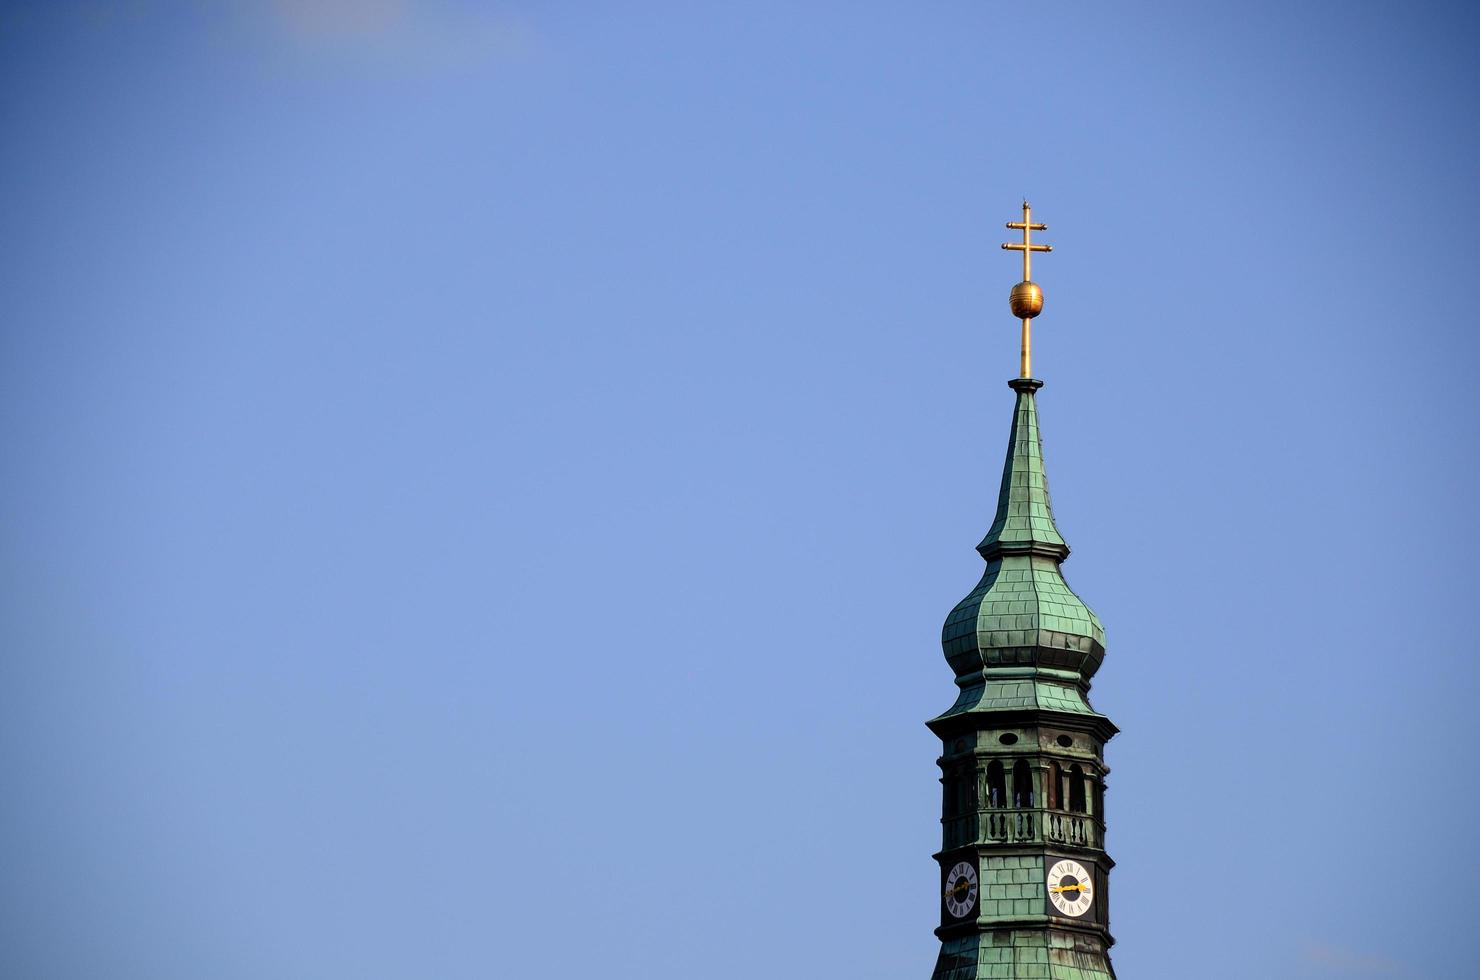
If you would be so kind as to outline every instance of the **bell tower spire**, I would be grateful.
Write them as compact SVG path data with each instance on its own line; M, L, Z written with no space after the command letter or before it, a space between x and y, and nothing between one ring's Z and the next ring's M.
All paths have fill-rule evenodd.
M1023 241L1002 248L1023 251L1023 280L1012 289L1010 304L1022 324L1021 376L1008 382L1016 396L994 519L977 549L987 564L980 582L947 616L941 643L959 691L954 705L927 724L941 740L942 848L935 856L941 866L940 953L932 980L1047 978L1051 980L1111 980L1108 881L1113 862L1104 848L1105 744L1118 730L1087 701L1091 680L1105 658L1105 637L1099 619L1068 585L1060 569L1070 550L1056 525L1050 501L1035 397L1044 384L1030 376L1030 321L1042 311L1042 290L1031 279L1031 253L1051 248L1031 241L1031 232L1047 226L1033 222L1025 200L1022 221L1007 224L1023 231Z

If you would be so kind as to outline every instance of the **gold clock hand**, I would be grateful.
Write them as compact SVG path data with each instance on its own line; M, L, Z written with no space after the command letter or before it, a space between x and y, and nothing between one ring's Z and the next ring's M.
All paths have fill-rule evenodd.
M1054 886L1049 888L1050 892L1061 893L1067 891L1079 891L1087 893L1091 890L1088 885L1082 884L1070 886Z

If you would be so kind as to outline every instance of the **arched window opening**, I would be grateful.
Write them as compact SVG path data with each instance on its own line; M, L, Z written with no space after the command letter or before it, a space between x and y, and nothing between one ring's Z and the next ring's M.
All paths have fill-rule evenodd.
M1019 808L1031 808L1033 804L1033 788L1030 768L1026 760L1020 759L1013 766L1013 806Z
M958 769L949 773L945 783L945 812L948 817L960 816L974 812L976 808L977 782L975 773L968 769Z
M1069 810L1078 813L1086 813L1085 781L1082 769L1078 764L1073 764L1070 770L1069 805Z
M1092 793L1093 813L1101 818L1104 812L1103 795L1104 789L1102 781L1096 777L1093 781L1093 795Z
M1062 809L1062 784L1063 774L1061 768L1057 762L1051 763L1050 783L1048 789L1048 806L1052 809Z
M988 766L987 775L989 799L989 807L1003 807L1007 805L1006 798L1004 769L1000 761L993 760Z

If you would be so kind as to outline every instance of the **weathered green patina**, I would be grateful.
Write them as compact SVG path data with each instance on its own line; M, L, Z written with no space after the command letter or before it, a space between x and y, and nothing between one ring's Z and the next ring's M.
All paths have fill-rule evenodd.
M1041 381L1015 379L1016 402L995 517L978 550L988 564L981 581L948 615L941 642L960 691L954 705L928 725L942 739L943 845L938 855L944 883L951 868L967 862L979 878L971 907L960 915L963 892L941 906L941 951L932 980L984 980L988 978L1110 978L1107 878L1113 863L1103 849L1103 745L1117 729L1087 701L1090 681L1104 658L1104 633L1098 618L1068 586L1059 568L1070 552L1055 523L1048 491L1035 400ZM1088 910L1075 915L1056 905L1053 896L1092 897ZM1085 880L1063 876L1063 868L1086 871Z

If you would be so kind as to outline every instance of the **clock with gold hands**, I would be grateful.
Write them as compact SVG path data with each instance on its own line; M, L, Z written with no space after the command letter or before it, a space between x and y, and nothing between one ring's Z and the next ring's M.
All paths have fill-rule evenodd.
M978 894L978 878L976 868L972 863L963 861L956 864L951 868L946 877L944 897L946 908L950 915L956 918L964 918L971 912L975 905Z
M1047 872L1046 881L1049 902L1060 915L1075 918L1083 916L1093 907L1094 897L1093 875L1085 866L1074 860L1064 859L1052 864Z

